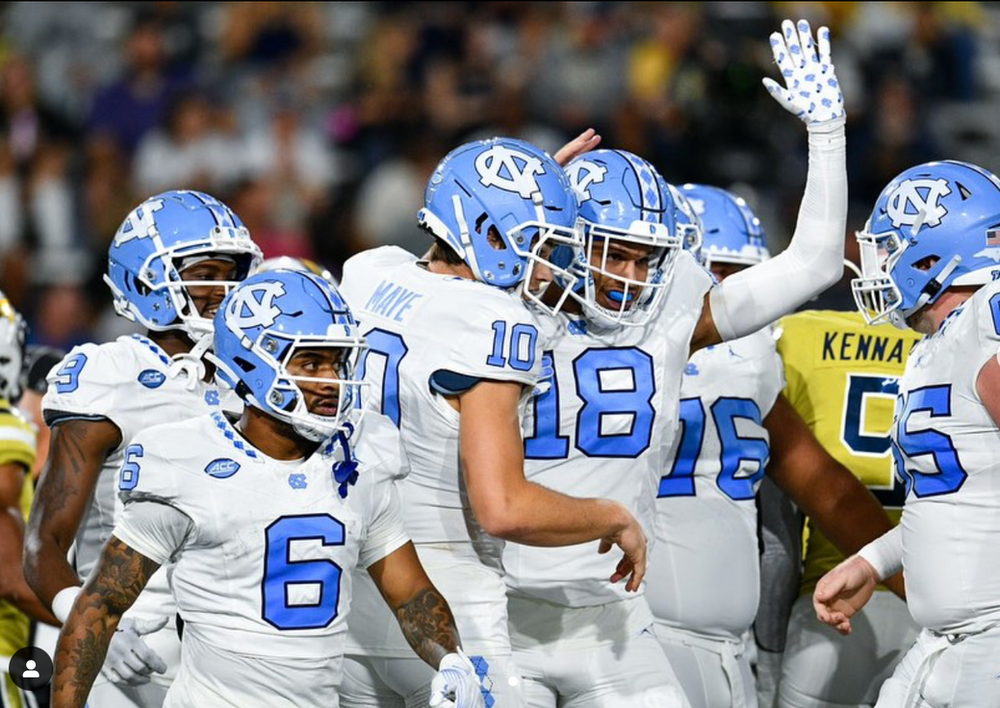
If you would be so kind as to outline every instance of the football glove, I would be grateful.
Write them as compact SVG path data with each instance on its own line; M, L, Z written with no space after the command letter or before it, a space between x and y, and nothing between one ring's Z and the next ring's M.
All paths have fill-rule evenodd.
M809 23L801 19L796 26L789 20L782 22L782 33L775 32L770 35L772 53L784 79L785 88L769 78L764 78L763 82L768 91L785 109L794 114L808 125L825 122L841 118L845 115L842 91L836 76L830 53L830 33L828 27L820 27L818 34L818 55Z
M140 686L151 682L149 677L153 672L164 673L167 669L166 664L158 654L147 646L142 637L162 629L168 621L168 617L164 616L156 620L136 620L125 618L121 620L109 647L106 659L100 672L110 681L118 685Z
M457 652L446 655L440 662L439 671L432 680L429 704L430 708L485 708L480 679L473 664L459 647Z

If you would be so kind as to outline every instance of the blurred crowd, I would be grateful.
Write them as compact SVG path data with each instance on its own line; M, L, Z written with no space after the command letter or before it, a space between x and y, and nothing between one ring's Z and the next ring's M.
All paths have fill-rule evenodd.
M31 323L30 341L66 348L83 340L105 340L120 332L101 278L107 246L127 211L150 194L173 188L200 188L223 199L241 216L267 257L284 254L314 258L336 271L345 258L362 249L391 243L422 253L427 239L414 226L426 179L441 156L466 139L502 134L523 137L551 151L584 128L597 127L607 146L629 149L653 161L669 181L710 183L734 189L758 209L775 251L781 250L793 226L805 175L805 129L771 100L760 84L761 75L775 76L767 38L784 17L803 17L832 28L834 56L847 101L852 228L860 228L880 188L899 170L924 160L951 157L1000 168L1000 8L991 3L770 3L748 2L668 3L360 3L234 3L5 3L0 15L0 283ZM841 286L822 304L848 305Z

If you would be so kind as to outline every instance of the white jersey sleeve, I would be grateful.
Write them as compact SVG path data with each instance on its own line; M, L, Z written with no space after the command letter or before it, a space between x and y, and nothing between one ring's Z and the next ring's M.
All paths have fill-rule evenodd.
M913 618L923 627L949 634L983 630L1000 622L1000 564L995 562L995 549L1000 542L998 481L1000 473L1000 430L981 400L975 386L980 370L996 354L1000 339L1000 281L983 286L975 295L949 315L935 334L927 336L912 349L900 387L894 426L891 433L898 474L904 479L907 494L901 522L904 572L907 580L907 601Z
M156 502L150 498L135 501L127 505L112 534L131 548L160 565L164 565L174 560L178 551L182 548L193 529L193 521L178 509L166 503Z
M401 508L398 492L395 483L389 479L380 483L374 493L376 497L373 516L368 526L366 539L360 551L359 566L367 568L397 550L409 541L403 526Z
M129 347L118 346L114 343L109 345L86 344L74 348L47 376L48 388L42 404L43 412L47 424L52 426L68 418L105 419L115 424L122 432L123 442L127 442L131 435L128 417L121 414L124 408L120 403L120 397L130 392L129 379L137 373L135 352Z

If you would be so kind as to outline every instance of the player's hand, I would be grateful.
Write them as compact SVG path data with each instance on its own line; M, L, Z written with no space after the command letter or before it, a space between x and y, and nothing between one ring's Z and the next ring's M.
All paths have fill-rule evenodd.
M626 591L637 592L646 573L647 551L647 540L644 532L638 521L627 511L629 522L621 532L601 540L598 552L602 554L607 553L616 545L622 549L624 555L610 579L611 583L617 583L628 576Z
M842 91L836 76L830 53L830 33L828 27L819 27L818 42L814 42L809 24L806 20L799 20L796 27L789 19L782 22L782 33L775 32L770 35L770 43L775 60L784 80L785 88L769 78L763 78L764 85L777 102L808 125L841 118L845 115Z
M813 597L813 604L818 619L844 635L850 634L851 629L850 619L868 602L880 580L873 566L862 557L855 555L842 562L822 577L816 587Z
M564 167L575 158L584 153L597 148L601 140L601 136L592 128L586 130L578 136L566 144L555 153L554 158L557 163Z
M459 647L457 652L446 655L440 662L438 672L432 680L429 704L430 708L484 708L484 701L481 688L481 682L472 663Z
M101 670L102 674L113 683L120 685L139 686L150 682L149 676L154 672L162 674L166 672L167 666L160 656L146 645L143 636L158 631L166 625L168 617L164 616L156 620L134 620L130 618L122 619L109 646L106 660Z

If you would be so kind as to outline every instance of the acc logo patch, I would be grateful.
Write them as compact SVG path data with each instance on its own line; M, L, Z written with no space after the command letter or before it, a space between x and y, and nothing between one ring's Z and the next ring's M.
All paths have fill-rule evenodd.
M166 375L163 373L154 369L148 369L141 371L137 378L137 381L146 388L153 389L159 388L166 381Z
M903 181L888 199L886 211L894 227L913 226L919 222L930 227L937 227L948 212L946 208L939 204L940 199L952 193L946 179L918 179Z
M535 157L502 145L497 145L483 151L476 159L475 167L480 177L480 183L487 187L496 187L505 191L516 193L525 200L540 189L534 176L546 173L541 161Z
M205 467L205 472L211 476L220 479L225 479L234 475L240 468L240 464L231 459L225 458L221 458L212 461Z

